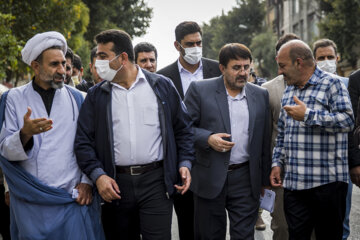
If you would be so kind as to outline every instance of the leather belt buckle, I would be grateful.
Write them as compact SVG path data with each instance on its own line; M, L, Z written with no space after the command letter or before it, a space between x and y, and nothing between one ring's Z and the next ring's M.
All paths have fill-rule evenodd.
M141 166L130 166L130 175L135 176L143 174L139 171L137 172L136 173L136 169L140 169L143 167Z

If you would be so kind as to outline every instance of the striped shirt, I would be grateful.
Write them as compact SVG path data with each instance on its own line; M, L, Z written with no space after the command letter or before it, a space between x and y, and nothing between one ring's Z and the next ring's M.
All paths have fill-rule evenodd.
M336 181L348 182L349 178L347 149L348 143L348 137L347 133L352 130L354 123L354 119L350 100L348 92L345 86L337 76L329 74L316 68L312 76L302 89L295 86L288 86L285 90L282 100L282 108L286 105L296 105L292 96L297 96L300 100L304 102L307 108L305 114L304 121L297 121L288 116L284 109L281 109L278 125L278 135L276 141L276 146L273 152L273 160L272 167L277 166L281 166L284 173L283 187L290 190L301 190L313 188Z

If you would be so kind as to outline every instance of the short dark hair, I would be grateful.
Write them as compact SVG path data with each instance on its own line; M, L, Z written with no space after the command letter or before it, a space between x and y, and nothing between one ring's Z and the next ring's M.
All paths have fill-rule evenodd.
M276 48L276 55L283 44L284 45L286 43L291 40L296 40L294 39L300 40L300 39L296 34L292 33L287 33L289 34L286 34L279 38L276 45L275 50Z
M74 54L74 56L73 67L79 70L82 68L82 64L80 56L76 54Z
M190 21L185 21L181 23L175 28L175 33L176 41L180 43L181 41L186 35L195 33L199 32L202 37L202 32L200 27L196 22Z
M226 67L228 63L231 59L240 59L238 58L246 59L250 59L250 62L252 62L252 55L250 49L244 45L239 43L230 43L225 45L220 49L219 56L219 63L224 66Z
M74 54L71 48L69 47L68 46L67 51L65 55L65 59L69 59L67 58L71 59L71 63L75 62L74 61Z
M314 57L316 56L316 52L318 48L328 47L329 46L333 47L334 51L335 51L335 55L337 55L337 46L334 41L333 41L329 39L321 39L314 42L313 47L313 51Z
M39 62L37 63L42 63L43 57L43 53L47 50L51 49L55 49L62 50L62 47L60 46L53 46L51 47L50 47L46 49L42 52L41 53L34 61Z
M135 62L137 62L138 54L138 53L143 52L152 52L152 50L155 54L155 59L157 59L157 51L155 47L155 46L148 42L142 42L138 43L134 48L135 56Z
M94 59L96 59L97 46L93 47L95 48L92 48L90 55L90 60L91 64L94 64Z
M120 30L112 29L108 30L106 30L101 32L95 36L96 43L99 44L106 44L110 42L114 44L112 51L117 55L121 54L122 52L126 52L130 61L134 63L134 52L132 43L130 35L124 31Z

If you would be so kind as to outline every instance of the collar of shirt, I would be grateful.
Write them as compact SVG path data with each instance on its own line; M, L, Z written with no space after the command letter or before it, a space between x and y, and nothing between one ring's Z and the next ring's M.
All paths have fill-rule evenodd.
M136 66L136 67L138 71L135 82L133 83L129 89L127 89L116 83L110 82L113 86L117 87L123 90L129 91L135 87L137 87L135 86L141 82L146 81L146 78L141 68L137 65Z
M192 73L185 69L181 64L179 58L177 62L178 65L179 73L184 72L186 72L190 74L195 75L200 71L204 70L203 69L202 61L200 59L199 63L200 63L198 68L197 69L194 73Z
M37 84L35 82L35 76L32 81L32 85L34 90L40 95L44 103L46 110L49 116L50 115L51 109L51 108L53 101L55 93L56 90L54 88L50 88L47 90L46 90L42 88Z
M304 87L300 89L305 89L311 85L315 85L319 84L319 82L323 77L324 73L325 75L326 73L320 69L316 66L315 70L311 77L310 78L304 86Z
M226 91L228 98L228 100L243 100L241 99L246 98L246 93L245 91L246 85L245 85L242 91L239 93L234 97L230 96L227 89L226 88L225 86Z

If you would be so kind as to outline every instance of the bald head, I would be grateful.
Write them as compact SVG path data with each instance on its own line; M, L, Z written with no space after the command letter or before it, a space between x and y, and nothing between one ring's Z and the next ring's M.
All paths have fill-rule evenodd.
M310 67L315 66L315 61L313 56L312 51L308 45L304 42L300 40L291 40L283 45L279 50L279 54L280 56L280 52L288 53L288 55L290 58L292 63L294 63L299 58L303 60L305 65L306 65Z
M278 54L276 59L278 64L278 74L283 76L288 85L296 85L300 87L305 85L313 73L315 69L315 61L310 48L307 44L300 40L291 40L283 45L279 50Z

